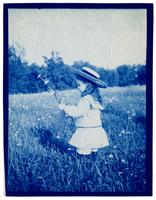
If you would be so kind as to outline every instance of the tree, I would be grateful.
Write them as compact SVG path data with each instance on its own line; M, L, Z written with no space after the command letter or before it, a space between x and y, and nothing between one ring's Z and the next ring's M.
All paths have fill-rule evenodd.
M109 72L107 74L107 85L112 87L113 86L117 86L119 81L119 76L116 70L109 70Z
M8 55L9 59L9 67L8 65L9 71L9 92L12 93L21 93L25 91L25 88L24 81L22 81L23 78L27 70L26 71L26 67L27 63L25 62L22 63L21 58L16 55L16 51L14 47L15 46L10 46L12 47L9 47Z
M146 65L139 65L138 68L137 78L137 82L141 85L146 84Z
M48 90L48 88L44 83L39 77L39 75L40 75L44 76L46 73L46 68L44 67L40 67L36 64L34 63L26 68L28 69L27 75L25 80L27 87L28 92L30 93L34 93L46 91Z
M101 67L102 68L98 68L98 72L100 75L100 79L106 83L108 86L107 80L107 76L108 78L109 71Z
M22 50L18 49L18 56L14 46L10 46L8 50L9 66L9 93L34 93L46 91L48 90L48 86L37 76L41 74L44 79L48 79L50 87L54 89L64 90L66 89L77 88L76 75L70 69L70 65L65 65L62 58L58 52L53 52L50 58L43 56L44 60L45 66L40 67L34 63L30 65L23 59L24 53L23 47ZM146 84L146 65L134 65L132 66L128 65L124 65L120 66L115 69L107 70L102 67L97 67L92 65L88 62L80 61L76 61L72 67L76 67L76 68L81 70L83 66L89 67L96 71L100 74L100 78L109 86L125 86L129 85L142 84L140 85Z
M59 55L58 53L54 54L56 53L52 52L52 57L48 59L47 57L44 57L45 62L47 69L47 78L48 78L50 82L50 86L55 89L55 88L58 89L62 90L63 89L76 88L77 85L75 75L71 72L70 67L64 64L63 60Z
M12 47L9 47L8 56L9 54L9 93L13 94L14 93L35 93L45 91L47 91L47 88L41 80L36 77L44 71L44 74L46 70L44 70L34 63L30 65L28 65L28 63L23 60L21 56L17 56L15 47L14 46L10 46Z
M125 65L121 65L123 66L119 66L117 69L117 71L119 78L119 84L118 85L120 86L124 86L129 85L129 79L128 81L129 73L129 66Z

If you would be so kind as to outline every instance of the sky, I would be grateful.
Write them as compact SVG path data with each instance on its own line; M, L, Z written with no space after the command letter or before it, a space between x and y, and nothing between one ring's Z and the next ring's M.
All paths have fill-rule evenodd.
M146 10L144 9L69 9L9 9L9 45L15 44L25 48L25 60L30 63L35 63L42 65L44 61L43 56L51 57L51 51L58 51L66 64L72 64L76 61L80 61L80 60L88 62L98 67L103 67L111 69L123 64L146 64Z

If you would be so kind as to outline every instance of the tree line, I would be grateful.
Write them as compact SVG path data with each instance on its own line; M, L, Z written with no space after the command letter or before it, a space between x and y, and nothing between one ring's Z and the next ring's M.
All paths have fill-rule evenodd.
M44 56L44 66L38 66L36 63L30 64L22 59L20 55L17 55L16 50L14 46L10 46L8 50L8 69L9 93L13 94L18 93L34 93L48 91L49 87L53 89L65 90L66 89L77 88L76 75L70 70L70 66L65 64L62 57L61 58L57 52L52 52L51 57L49 58ZM119 86L142 85L146 84L146 65L121 65L114 69L107 69L103 67L98 67L94 66L87 62L81 61L77 61L71 66L80 69L85 66L92 68L100 74L100 78L106 83L108 87Z

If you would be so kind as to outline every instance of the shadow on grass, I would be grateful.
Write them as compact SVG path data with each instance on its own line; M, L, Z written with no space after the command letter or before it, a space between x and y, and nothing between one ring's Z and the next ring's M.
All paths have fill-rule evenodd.
M68 149L72 149L73 150L72 146L66 141L58 136L57 137L55 131L53 132L45 127L46 128L42 127L43 128L35 127L34 127L30 129L30 133L32 137L37 137L40 145L41 145L45 148L48 149L50 148L59 149L60 153L63 153L68 151Z

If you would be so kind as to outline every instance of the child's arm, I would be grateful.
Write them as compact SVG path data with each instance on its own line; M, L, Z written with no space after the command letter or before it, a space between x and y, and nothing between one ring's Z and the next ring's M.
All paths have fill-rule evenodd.
M93 101L92 105L94 109L104 110L103 109L105 108L103 106L98 103L94 102Z
M100 103L95 101L91 96L88 96L87 99L92 107L95 109L103 110L104 108Z
M74 117L79 117L81 116L88 111L90 107L89 103L86 99L82 99L77 106L67 106L64 104L59 104L59 108L62 109L68 114Z

